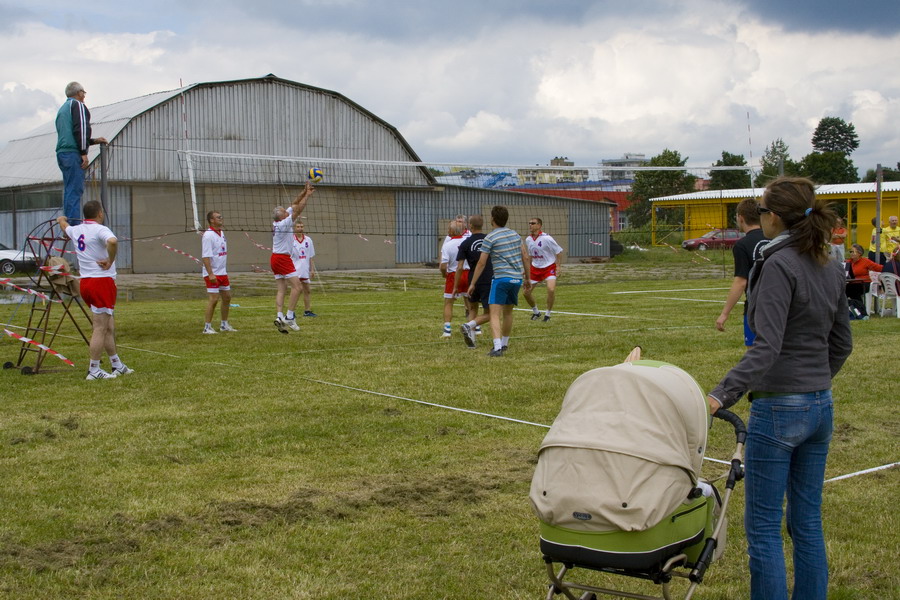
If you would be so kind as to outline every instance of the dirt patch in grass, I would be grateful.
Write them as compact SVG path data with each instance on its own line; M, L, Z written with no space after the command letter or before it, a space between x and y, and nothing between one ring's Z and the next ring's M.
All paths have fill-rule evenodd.
M460 506L475 506L485 501L493 491L522 477L521 470L511 470L506 478L499 478L483 474L463 475L435 475L415 480L359 481L354 491L326 495L322 490L301 487L282 502L271 503L242 499L213 503L197 514L168 514L142 522L121 513L115 513L103 523L85 527L70 538L31 545L0 539L0 568L15 568L38 573L74 568L86 570L103 570L138 551L154 537L182 536L189 531L194 538L206 539L212 545L223 542L237 531L243 532L272 525L333 519L346 520L372 518L363 513L385 509L401 510L423 518L448 516L458 511Z

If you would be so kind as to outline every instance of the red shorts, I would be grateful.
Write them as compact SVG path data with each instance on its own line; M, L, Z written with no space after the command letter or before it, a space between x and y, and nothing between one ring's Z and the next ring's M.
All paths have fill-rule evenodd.
M214 280L209 277L204 277L207 290L210 293L217 293L223 291L230 291L230 282L227 275L216 275Z
M557 265L555 263L543 268L537 268L532 265L530 272L530 282L535 283L540 282L550 278L555 279L556 277L556 271Z
M276 279L295 277L297 276L294 263L291 259L290 255L284 254L272 254L270 260L270 265Z
M114 279L110 277L100 277L96 278L84 278L80 280L80 292L83 299L93 312L98 313L105 313L112 314L115 307L117 292L116 284Z
M469 285L469 270L465 270L461 273L459 283L454 293L454 284L456 272L448 273L445 279L444 296L446 298L454 298L462 295L466 295Z

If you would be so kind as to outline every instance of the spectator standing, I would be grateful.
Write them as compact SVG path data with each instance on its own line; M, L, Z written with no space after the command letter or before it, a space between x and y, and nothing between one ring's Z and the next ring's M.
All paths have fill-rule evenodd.
M85 171L88 167L88 146L98 144L106 144L107 140L103 137L91 138L90 112L84 103L86 92L80 83L73 81L66 86L65 91L67 99L57 112L55 123L57 134L56 152L58 165L62 173L64 190L63 211L69 225L73 225L79 221L81 216L81 201L84 189Z

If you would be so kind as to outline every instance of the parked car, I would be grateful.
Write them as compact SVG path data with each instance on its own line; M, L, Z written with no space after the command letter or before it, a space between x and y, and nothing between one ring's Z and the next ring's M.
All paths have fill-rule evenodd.
M0 243L0 275L8 276L18 271L34 271L37 267L36 258L34 254L27 250L19 250L11 249Z
M701 250L721 248L731 248L745 235L737 229L717 229L709 232L700 237L686 240L682 244L682 248L689 250Z

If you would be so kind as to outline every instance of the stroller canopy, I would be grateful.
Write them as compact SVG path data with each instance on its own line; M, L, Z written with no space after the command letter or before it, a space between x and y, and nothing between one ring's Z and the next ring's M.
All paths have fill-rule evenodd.
M540 519L549 524L587 531L644 530L655 525L685 501L698 479L706 446L709 418L705 395L690 375L675 366L652 361L638 361L593 370L582 374L568 389L559 414L542 443L531 490L532 503Z

